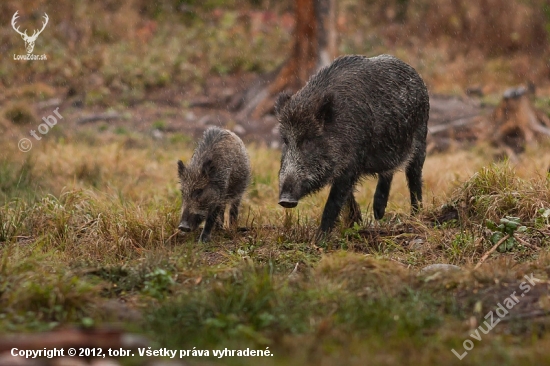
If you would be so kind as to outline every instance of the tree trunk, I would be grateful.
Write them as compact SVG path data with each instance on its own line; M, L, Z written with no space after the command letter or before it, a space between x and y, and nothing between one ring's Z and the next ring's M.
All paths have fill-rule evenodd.
M253 96L249 101L245 101L245 105L241 110L240 119L249 118L258 119L268 112L272 110L276 95L282 91L296 92L307 82L310 76L320 68L331 63L337 52L336 46L337 42L335 24L336 0L295 0L295 26L293 38L293 43L290 56L267 86L258 91L255 91Z
M330 64L337 55L337 44L336 21L336 0L317 0L316 15L318 22L318 34L317 70Z

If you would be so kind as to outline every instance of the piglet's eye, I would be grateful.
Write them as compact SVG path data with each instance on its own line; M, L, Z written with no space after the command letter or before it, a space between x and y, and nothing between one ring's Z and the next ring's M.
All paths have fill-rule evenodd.
M197 189L193 191L192 192L191 194L192 198L197 198L202 195L203 191L203 189Z

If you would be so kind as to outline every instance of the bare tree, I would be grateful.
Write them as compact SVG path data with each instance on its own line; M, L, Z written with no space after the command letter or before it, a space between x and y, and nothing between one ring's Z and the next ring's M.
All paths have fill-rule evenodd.
M337 41L335 25L336 7L336 0L295 0L295 26L291 51L289 58L268 81L266 86L256 86L251 88L248 93L243 94L244 102L239 115L240 119L249 118L258 119L273 108L274 100L278 93L285 90L295 92L304 85L312 74L320 68L329 64L337 54Z

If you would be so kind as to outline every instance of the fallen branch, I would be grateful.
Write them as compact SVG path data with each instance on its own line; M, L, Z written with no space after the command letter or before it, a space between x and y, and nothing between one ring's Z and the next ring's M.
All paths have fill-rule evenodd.
M78 119L76 123L78 124L82 124L94 122L99 121L105 121L117 119L121 119L122 117L123 116L115 112L107 112L109 113L100 114L96 114L87 116L83 116Z
M484 261L497 249L499 245L500 245L509 238L510 238L510 235L508 234L505 236L494 245L489 251L484 254L478 263L474 268L474 270L479 268Z
M455 120L446 121L442 123L428 128L429 134L433 135L450 129L467 125L476 121L475 118L479 115L475 114L474 115L466 116L459 118Z

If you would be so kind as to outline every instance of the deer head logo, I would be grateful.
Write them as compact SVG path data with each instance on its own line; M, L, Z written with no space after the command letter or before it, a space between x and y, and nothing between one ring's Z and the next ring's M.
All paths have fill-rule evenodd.
M47 24L49 19L47 14L45 13L44 17L45 21L43 24L42 29L39 31L34 30L33 34L30 36L27 35L27 29L23 32L19 31L19 27L16 27L16 21L18 17L18 10L13 16L11 23L13 28L17 33L21 35L25 43L25 47L28 54L32 53L35 45L35 42L38 36L43 31Z

